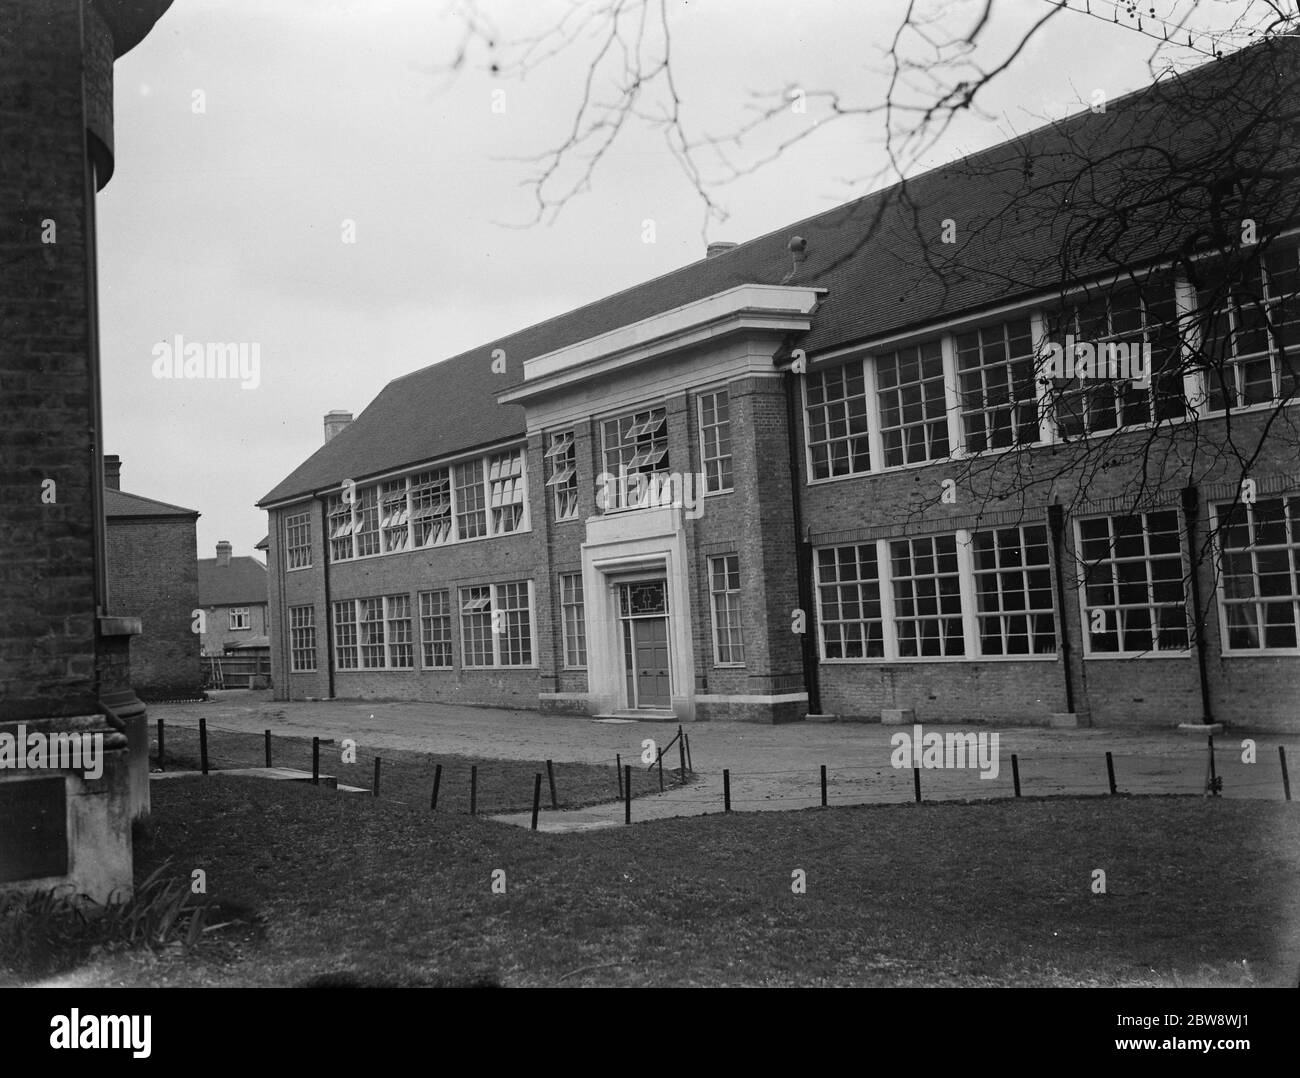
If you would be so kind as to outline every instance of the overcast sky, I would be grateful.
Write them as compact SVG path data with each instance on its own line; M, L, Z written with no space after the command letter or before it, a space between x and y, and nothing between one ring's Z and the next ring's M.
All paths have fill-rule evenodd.
M106 451L123 457L123 490L197 509L199 554L210 557L219 538L248 555L268 525L254 503L321 444L323 413L338 407L359 414L389 379L703 257L701 200L652 126L630 122L582 192L551 223L526 226L534 212L526 157L556 147L572 125L591 48L589 36L521 81L492 76L487 49L475 48L455 79L440 70L456 52L464 23L438 0L176 0L150 35L116 67L116 173L99 200L99 259ZM668 11L683 116L694 134L726 135L752 116L753 94L834 88L851 104L879 104L886 86L882 58L904 6L894 0L730 0L708 3L673 1ZM1061 12L978 102L986 116L965 115L917 165L939 164L1087 106L1096 88L1113 97L1148 83L1154 41L1081 13ZM711 190L730 218L708 224L707 239L745 241L883 186L882 121L870 117L827 124L751 176ZM154 378L154 347L179 335L187 342L244 342L260 346L259 384ZM505 39L557 24L568 0L514 0L485 6ZM1043 0L1003 0L981 55L989 65L1051 7ZM745 164L825 115L814 99L732 154ZM940 34L966 27L977 5L946 0ZM1189 0L1140 5L1174 18ZM1184 67L1202 59L1181 50L1164 54ZM344 221L355 221L355 243L344 243ZM642 242L645 220L654 221L654 243ZM1209 29L1210 10L1193 23Z

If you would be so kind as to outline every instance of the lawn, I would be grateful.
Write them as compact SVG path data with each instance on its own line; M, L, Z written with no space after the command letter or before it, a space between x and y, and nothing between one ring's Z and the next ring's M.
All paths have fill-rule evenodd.
M295 784L233 778L187 778L153 785L153 821L136 850L140 877L167 861L179 879L202 867L211 896L231 909L255 910L264 928L259 939L237 926L235 941L195 954L141 951L103 955L70 974L69 983L103 985L300 985L313 982L406 985L491 982L506 985L1294 985L1300 956L1295 895L1300 894L1299 806L1186 798L1092 798L886 806L694 817L574 834L534 833L459 814ZM807 893L791 892L794 869L806 872ZM1106 871L1106 894L1093 894L1093 870ZM505 872L505 894L492 893L496 869Z

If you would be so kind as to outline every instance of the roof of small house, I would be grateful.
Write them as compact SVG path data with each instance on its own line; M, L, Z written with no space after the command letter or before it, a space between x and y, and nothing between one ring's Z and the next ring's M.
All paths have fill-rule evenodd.
M1273 39L1113 100L1101 111L1077 114L755 239L396 379L388 384L359 416L264 496L262 506L523 435L523 407L497 403L497 395L522 382L524 361L744 284L789 284L826 289L807 334L796 342L811 357L1043 292L1061 279L1065 251L1071 280L1155 261L1203 230L1217 170L1267 152L1296 150L1297 133L1287 96L1294 93L1300 41ZM793 276L789 241L795 234L807 240L806 257ZM1171 159L1181 163L1182 183L1174 196L1156 181L1168 178ZM1096 241L1097 221L1118 225L1118 240ZM492 356L498 349L505 354L505 373L493 373ZM948 221L955 229L955 243L940 242ZM1276 204L1260 190L1255 205Z
M107 518L171 517L188 516L196 518L200 515L198 511L105 487L104 492L105 514Z
M268 603L268 575L266 567L259 559L249 556L232 556L227 565L220 565L217 558L199 558L198 565L199 602L202 607L225 606L244 606Z

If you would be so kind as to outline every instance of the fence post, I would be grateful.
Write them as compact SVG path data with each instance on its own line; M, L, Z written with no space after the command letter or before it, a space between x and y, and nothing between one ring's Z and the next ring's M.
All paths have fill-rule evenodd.
M821 806L826 808L828 803L827 798L827 770L826 765L821 765L820 770L821 798Z
M1291 801L1291 793L1287 763L1285 750L1284 746L1279 745L1278 749L1281 767L1285 801Z
M435 811L437 802L442 769L442 765L440 763L435 766L435 773L431 797L430 807L431 811Z
M1112 753L1107 750L1106 757L1107 771L1108 775L1109 791L1111 795L1116 795L1117 789L1113 761Z
M476 815L477 776L477 765L472 765L471 770L470 816Z
M538 821L541 791L541 785L542 777L540 772L535 774L534 794L532 807L531 830L536 831L538 828Z
M691 753L688 734L684 733L684 742L688 768L693 775L693 759Z
M158 718L157 723L158 751L158 765L160 771L165 771L165 727L163 718Z
M920 768L914 766L913 770L914 786L914 794L916 803L920 803L922 799L921 787Z
M678 742L679 750L679 763L680 781L681 785L685 785L686 767L686 762L684 736L681 726L679 724L679 738Z
M553 766L553 760L547 759L546 763L551 801L553 810L558 810L558 803Z
M1206 786L1203 796L1218 796L1220 783L1217 776L1213 735L1209 734L1207 738L1207 771Z
M1021 795L1021 788L1017 754L1013 753L1011 757L1015 797L1019 798Z
M724 769L723 773L724 787L724 811L729 813L731 808L730 774L729 769Z
M630 765L624 765L623 784L623 788L625 808L625 824L631 824L631 775L632 769Z
M616 772L618 784L618 791L620 799L624 796L623 781L623 766L621 760L621 754L616 754Z
M312 782L315 786L319 784L319 745L320 741L319 737L313 737L312 742Z
M201 772L206 776L209 770L208 757L206 719L202 717L199 720L200 750Z
M264 733L265 767L272 768L272 755L271 732L268 728Z
M380 795L380 778L381 758L376 755L374 763L373 797L378 798Z
M662 762L663 754L661 749L658 752L656 761L657 765L660 792L664 792L663 767Z

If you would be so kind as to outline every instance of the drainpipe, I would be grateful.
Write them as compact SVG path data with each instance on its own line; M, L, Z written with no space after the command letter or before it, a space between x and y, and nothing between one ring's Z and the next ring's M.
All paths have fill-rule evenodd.
M818 657L812 615L816 608L813 594L811 549L805 537L801 500L803 473L801 455L796 440L798 411L796 400L798 381L793 371L787 370L784 375L784 384L786 398L793 528L795 535L797 580L799 603L805 614L805 631L802 635L801 644L803 672L808 693L809 714L821 714L821 709Z
M1047 511L1055 569L1056 600L1059 613L1059 637L1061 645L1066 712L1073 713L1075 709L1071 665L1071 652L1065 608L1064 571L1064 539L1063 508L1054 502L1047 507Z
M1187 535L1188 550L1191 556L1190 583L1202 710L1202 722L1209 725L1214 721L1212 712L1208 682L1204 617L1201 601L1201 592L1198 568L1199 560L1196 556L1196 522L1198 514L1199 494L1196 486L1190 484L1181 490L1181 501Z
M322 566L325 615L324 622L325 635L324 646L326 656L328 699L335 699L335 675L332 646L333 635L332 630L332 608L330 588L330 556L328 522L328 500L317 495L321 510Z

